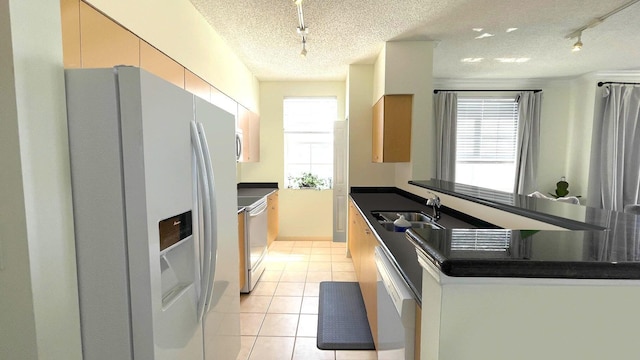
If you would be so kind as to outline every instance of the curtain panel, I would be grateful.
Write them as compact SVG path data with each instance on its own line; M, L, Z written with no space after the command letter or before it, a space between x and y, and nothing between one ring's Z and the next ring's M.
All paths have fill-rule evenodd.
M603 110L599 117L594 118L590 171L589 205L615 211L623 211L626 205L640 203L640 85L610 84L603 89Z
M516 154L516 170L514 186L514 194L529 194L536 191L537 183L536 179L538 166L540 135L540 120L542 96L542 92L525 91L518 96L518 134Z
M434 108L436 124L436 179L455 182L456 150L457 106L457 93L446 91L439 91L434 97Z

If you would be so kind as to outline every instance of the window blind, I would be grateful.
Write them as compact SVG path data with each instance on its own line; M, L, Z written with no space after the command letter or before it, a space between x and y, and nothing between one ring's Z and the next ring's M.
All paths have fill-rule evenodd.
M284 99L283 106L285 184L286 188L295 188L295 178L302 176L306 173L310 173L324 180L325 188L332 188L333 164L333 127L337 117L337 99L333 97L289 97Z
M490 163L511 162L515 160L517 136L517 122L518 118L517 103L514 98L466 98L460 97L457 103L457 144L456 161L466 163L481 163L486 162Z
M511 237L510 232L502 230L490 230L484 229L480 231L468 229L453 229L451 237L451 251L482 251L503 252L509 250Z

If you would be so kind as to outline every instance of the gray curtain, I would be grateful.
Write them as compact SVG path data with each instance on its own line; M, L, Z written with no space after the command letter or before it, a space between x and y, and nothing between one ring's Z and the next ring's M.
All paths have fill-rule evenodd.
M455 178L456 154L456 138L457 116L457 93L444 91L439 91L434 97L434 106L436 125L436 179L454 182Z
M528 194L534 192L537 186L536 180L539 152L540 126L540 119L542 96L541 92L526 91L521 93L518 98L518 134L516 154L516 169L514 187L514 194Z
M591 206L617 211L623 211L625 205L640 203L640 87L632 85L612 84L603 88L603 100L604 104L602 114L594 120L590 171L592 182L589 187L589 202Z

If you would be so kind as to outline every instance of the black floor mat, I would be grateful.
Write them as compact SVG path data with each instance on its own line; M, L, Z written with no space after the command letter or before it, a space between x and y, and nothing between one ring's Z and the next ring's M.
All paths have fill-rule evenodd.
M321 282L319 292L319 306L317 340L317 347L324 350L374 350L375 348L367 318L366 311L358 282Z

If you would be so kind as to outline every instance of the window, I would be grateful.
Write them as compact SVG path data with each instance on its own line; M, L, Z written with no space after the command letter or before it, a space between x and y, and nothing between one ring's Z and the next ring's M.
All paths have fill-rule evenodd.
M486 188L512 193L515 179L515 167L518 123L518 105L515 97L488 98L470 97L458 97L457 109L456 168L455 172L456 182Z
M337 117L337 98L295 98L286 98L283 104L284 122L285 160L285 188L309 188L327 189L332 188L333 164L333 127Z

